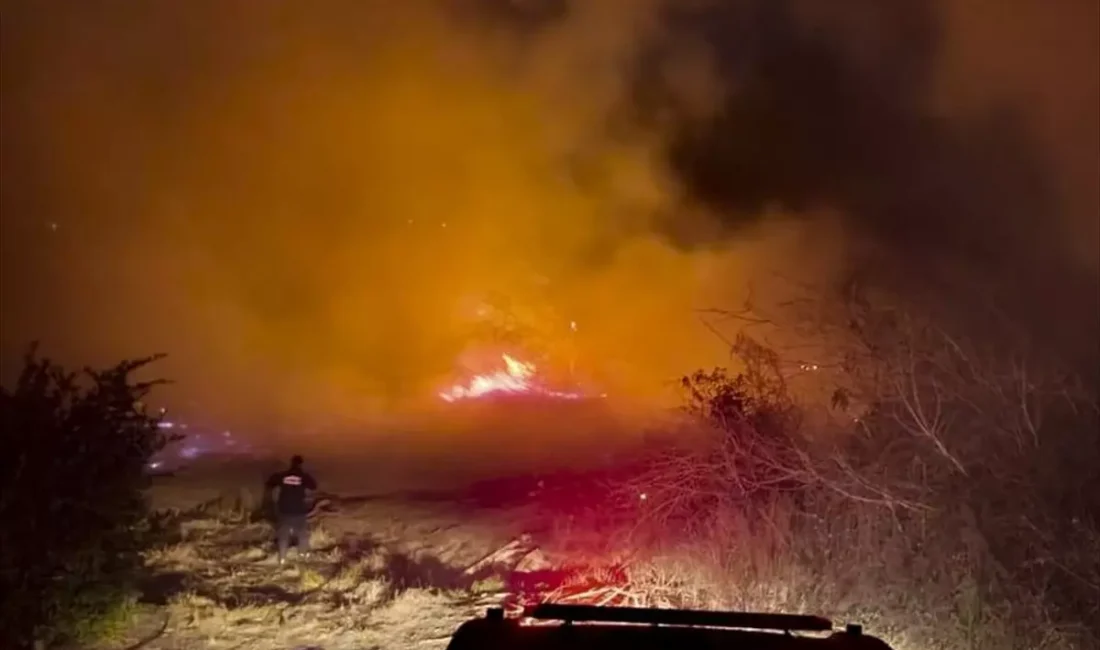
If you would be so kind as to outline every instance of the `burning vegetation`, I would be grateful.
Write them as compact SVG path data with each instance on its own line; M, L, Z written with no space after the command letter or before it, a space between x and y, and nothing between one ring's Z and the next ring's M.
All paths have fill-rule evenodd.
M685 418L680 428L657 432L642 445L593 469L531 473L441 492L365 496L325 493L314 511L318 557L282 571L272 561L270 529L249 483L201 505L176 506L139 520L128 500L127 525L109 530L146 555L144 568L131 563L109 577L120 582L108 600L57 620L48 610L28 609L21 638L58 638L119 629L118 617L166 611L173 623L159 632L180 640L217 638L233 644L237 626L274 647L307 641L338 649L401 634L400 648L447 641L440 624L454 625L488 603L518 610L534 602L811 612L837 620L857 620L901 650L949 648L1083 650L1096 646L1100 543L1096 473L1100 450L1093 439L1100 417L1094 398L1068 374L916 315L879 297L809 311L830 318L804 321L807 329L842 324L846 335L829 335L832 355L785 364L782 353L743 333L733 341L731 368L696 372L682 380ZM126 384L134 363L94 376L100 391L82 395L60 369L33 361L17 391L2 393L5 423L20 429L51 422L41 435L14 435L14 456L36 464L35 472L6 472L5 507L32 514L50 495L17 482L54 474L66 463L56 455L99 452L67 444L71 417L105 435L118 426L145 443L105 449L128 469L122 487L140 495L144 462L163 445L167 430L132 406L152 384ZM532 366L506 356L500 391L484 390L469 399L539 392ZM825 375L837 387L824 402L810 402L796 384L809 368L818 384ZM58 546L50 562L65 564L70 556L92 561L102 549ZM183 476L154 486L152 495L166 505ZM194 474L192 481L213 483L234 477ZM4 543L29 557L41 549ZM49 528L49 517L38 512L35 526ZM413 615L415 602L431 614Z
M528 528L532 538L503 546L495 558L506 570L517 605L545 598L566 602L816 612L841 620L861 620L900 648L1091 648L1098 640L1096 595L1100 586L1100 509L1094 464L1100 461L1095 433L1100 422L1095 396L1071 376L982 339L972 339L877 297L853 299L832 315L847 333L813 363L793 364L828 376L836 388L816 405L803 397L780 352L742 334L734 342L734 368L696 372L682 380L689 427L655 437L641 450L597 472L567 472L489 483L480 490L482 505L501 507L508 497L537 506ZM824 321L807 317L806 328L826 327ZM829 418L814 412L819 405L828 408Z
M193 405L217 425L201 450L227 444L221 431L295 431L282 442L322 452L322 430L337 421L328 449L365 458L322 500L316 559L279 573L270 561L270 531L254 493L252 466L151 480L149 467L177 449L140 403L147 389L125 363L82 386L59 366L36 359L0 394L4 439L0 521L29 522L0 529L3 594L0 619L20 645L113 632L137 610L168 615L167 643L289 646L440 645L439 630L489 602L517 605L542 600L800 611L865 622L905 650L1088 650L1100 644L1100 421L1096 401L1096 284L1095 189L1095 107L1094 60L1095 2L1020 0L996 22L981 2L622 1L492 2L364 0L339 3L152 3L131 11L88 3L15 3L0 26L3 70L3 352L40 337L76 364L165 349L168 406ZM392 448L421 459L398 469L419 481L486 458L520 475L433 494L368 494L360 483L386 471ZM594 425L577 432L564 414L621 400L645 423L620 436ZM434 432L388 425L418 408L439 416L443 452L431 457ZM569 471L533 469L509 454L521 447L543 461L564 448ZM699 309L737 304L748 294L758 301L745 313ZM1012 317L986 318L985 301L1008 304ZM933 284L971 287L925 301ZM221 488L201 506L173 502ZM569 436L593 441L583 453L565 444ZM674 425L653 415L680 406ZM1092 377L1063 371L1068 357Z
M534 363L521 361L507 354L500 356L504 367L486 374L477 374L464 383L453 386L439 393L440 398L447 402L453 402L465 399L475 399L497 395L507 395L538 396L556 399L578 399L583 397L582 393L557 390L547 387L536 374L537 368Z

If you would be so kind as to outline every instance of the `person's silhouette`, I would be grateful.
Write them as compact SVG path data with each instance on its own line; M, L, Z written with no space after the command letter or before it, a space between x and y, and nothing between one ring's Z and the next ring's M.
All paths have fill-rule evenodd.
M276 535L278 551L278 563L284 564L291 536L296 538L298 551L301 558L309 555L309 532L307 516L310 510L308 499L309 493L317 489L317 483L311 475L303 470L304 459L298 454L291 459L290 468L274 474L267 479L266 488L268 495L274 490L278 490L276 502Z

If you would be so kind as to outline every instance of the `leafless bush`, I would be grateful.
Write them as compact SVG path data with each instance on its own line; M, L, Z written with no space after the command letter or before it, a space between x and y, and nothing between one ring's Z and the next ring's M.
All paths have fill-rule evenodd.
M1022 340L991 331L986 339L964 338L901 310L877 311L869 301L852 301L849 310L852 335L847 391L869 407L843 450L847 470L923 504L929 510L904 522L909 531L932 531L943 555L963 553L973 560L972 575L978 595L986 603L1011 603L1005 614L1025 627L1051 617L1051 623L1092 625L1077 636L1100 634L1100 562L1094 554L1100 529L1100 483L1094 468L1100 466L1097 409L1087 390L1067 374L1031 358Z
M698 373L684 380L688 408L710 431L701 443L661 451L629 489L647 493L648 531L667 541L692 539L692 553L727 575L727 584L756 584L758 590L784 585L787 600L726 593L727 603L806 607L881 619L886 626L920 628L920 635L957 647L1089 647L1100 639L1100 487L1100 420L1094 400L1072 377L1036 360L1019 338L990 330L984 338L968 337L884 299L856 294L837 304L805 301L796 324L825 342L812 360L810 380L828 388L829 404L817 405L797 401L778 354L742 335L733 347L741 367L735 372ZM835 416L828 423L805 416L819 405Z
M778 498L796 498L817 482L802 435L801 411L789 397L776 354L746 337L739 337L734 347L744 366L734 375L720 368L707 372L700 371L682 379L686 410L699 434L690 444L662 447L642 464L642 469L627 484L627 490L645 498L642 521L662 526L672 523L696 529L712 526L719 513L752 512L764 515Z

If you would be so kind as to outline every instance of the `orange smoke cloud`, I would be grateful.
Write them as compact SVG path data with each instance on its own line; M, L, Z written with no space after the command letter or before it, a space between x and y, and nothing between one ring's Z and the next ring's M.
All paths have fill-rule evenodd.
M575 364L609 393L638 404L669 404L668 382L696 367L728 364L728 346L700 322L699 308L735 306L774 273L826 282L843 264L848 239L833 217L798 222L768 217L719 241L717 220L698 204L666 159L672 126L661 119L632 122L622 110L634 100L630 79L640 53L657 45L669 55L649 73L665 81L682 117L707 117L731 80L715 78L707 49L668 33L659 0L569 3L563 16L531 23L501 21L490 11L443 2L331 2L327 3L186 2L91 6L77 2L44 10L29 2L6 9L4 25L5 173L20 189L5 191L5 241L35 237L35 246L5 244L5 302L20 305L3 330L5 351L36 337L63 358L99 363L160 350L171 354L161 371L178 382L168 393L173 405L256 426L283 421L322 424L408 408L432 399L481 331L468 306L495 297L531 352L561 360L566 347ZM674 246L661 230L670 219L714 245L698 250ZM39 279L32 288L12 278L31 267ZM757 301L782 298L765 290L754 294Z

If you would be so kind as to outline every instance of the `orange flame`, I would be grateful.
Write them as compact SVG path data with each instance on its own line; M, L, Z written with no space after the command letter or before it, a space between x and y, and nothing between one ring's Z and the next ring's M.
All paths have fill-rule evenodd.
M505 367L488 374L476 375L464 384L455 385L439 393L440 398L449 403L464 399L473 399L495 394L535 394L564 399L575 399L581 397L576 393L553 391L539 385L533 380L537 369L534 363L521 361L507 354L502 354Z

